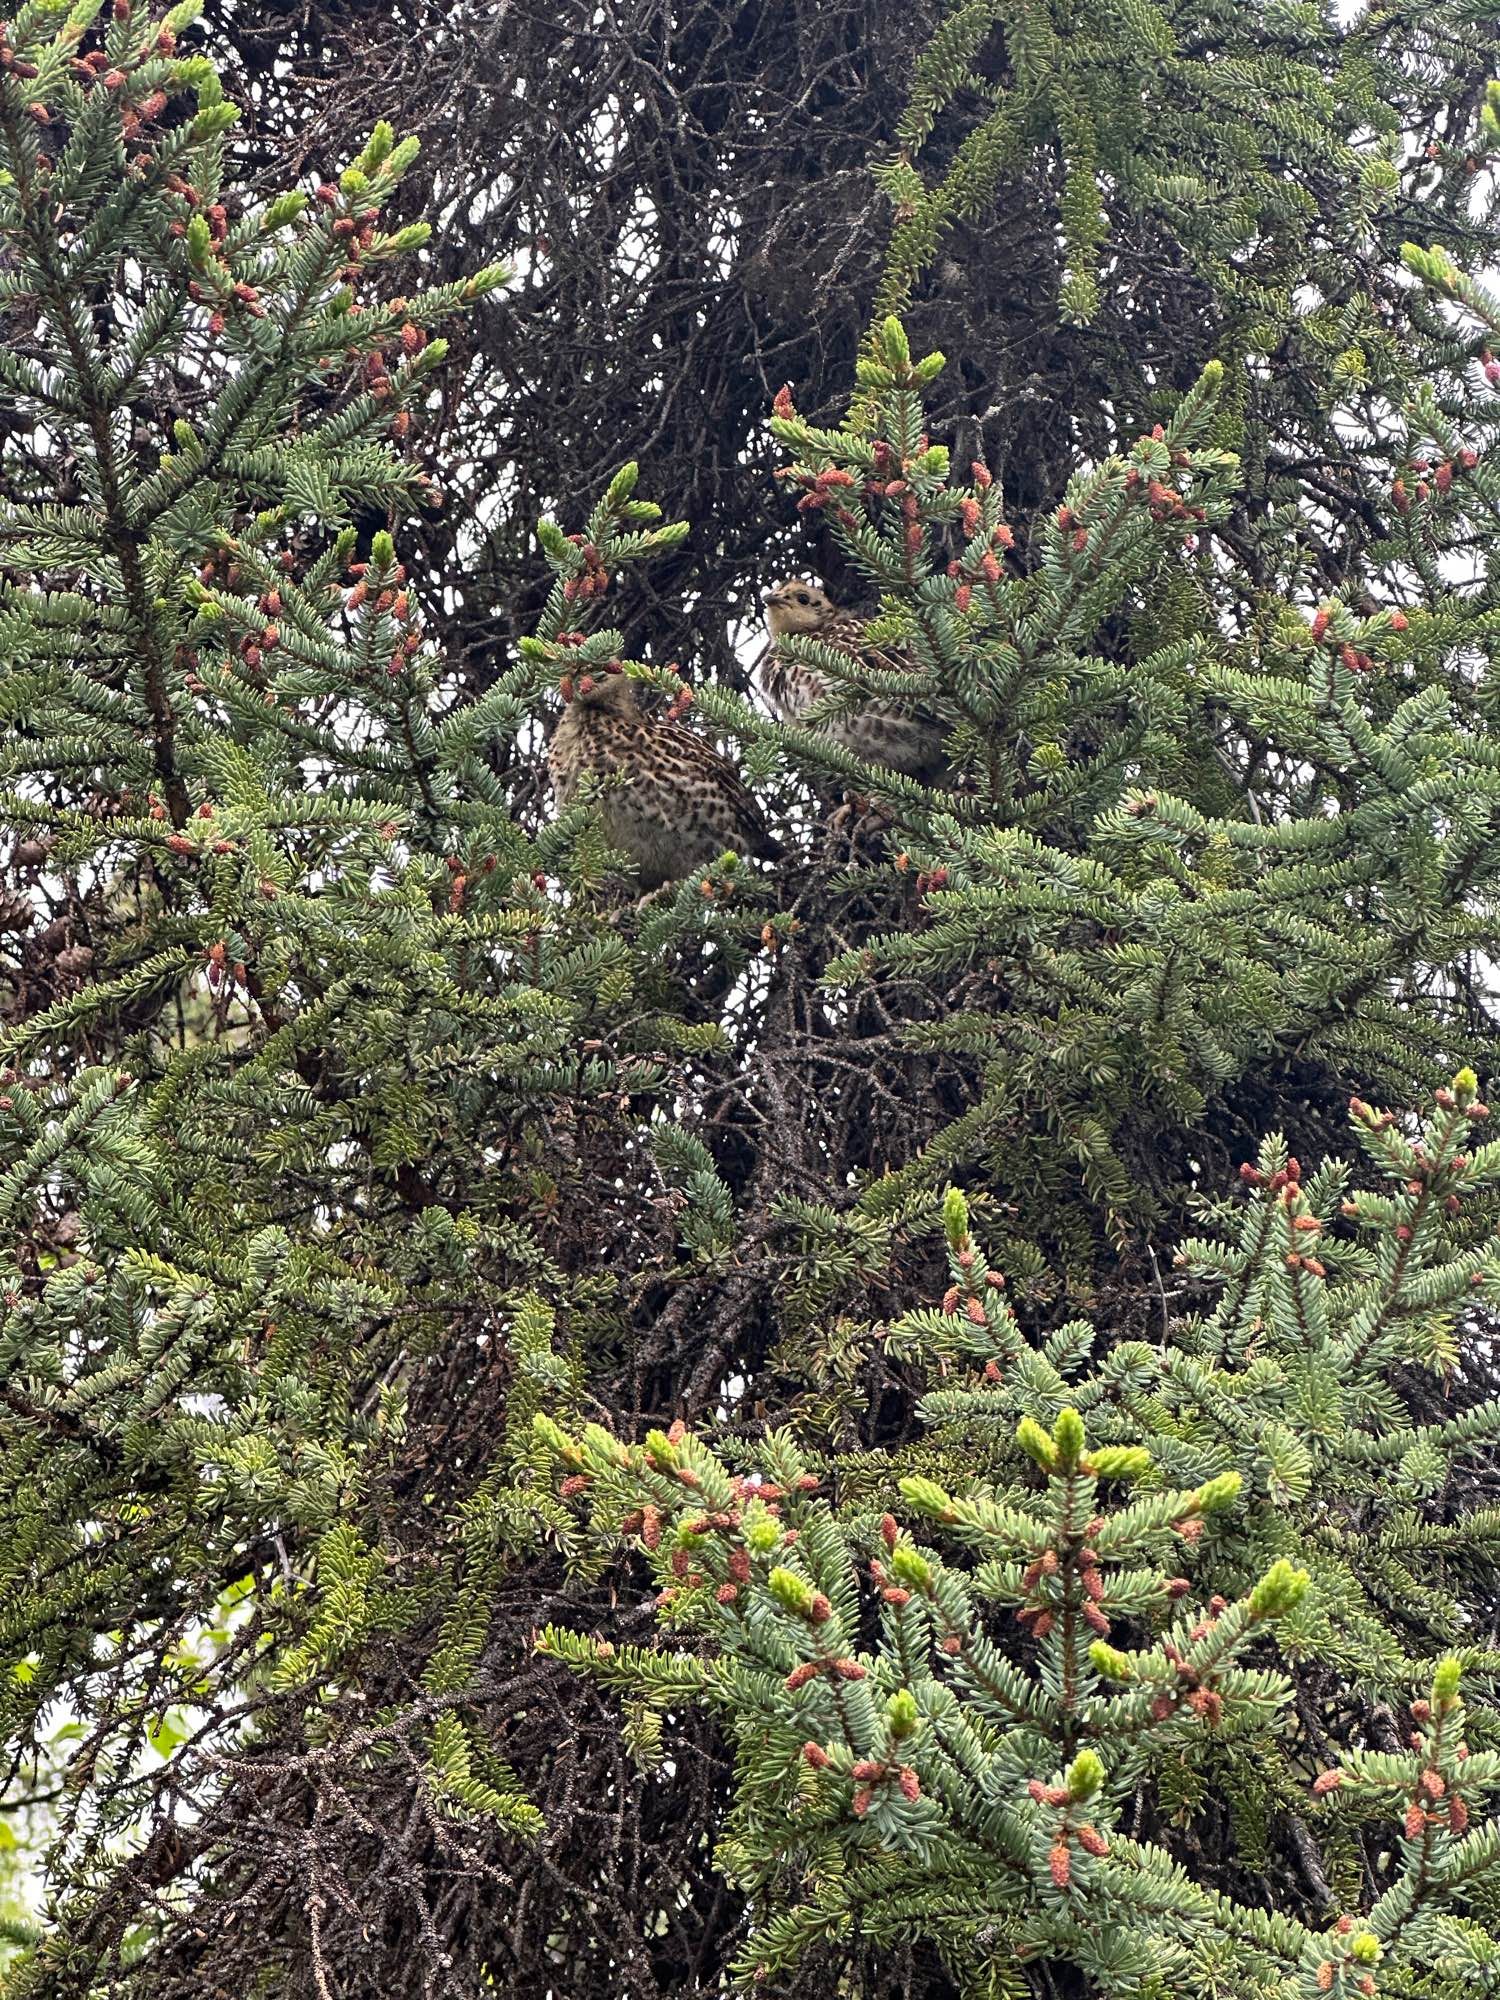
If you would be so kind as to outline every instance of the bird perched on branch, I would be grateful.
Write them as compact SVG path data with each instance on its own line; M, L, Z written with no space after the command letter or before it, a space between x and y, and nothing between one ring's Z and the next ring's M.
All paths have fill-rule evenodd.
M771 644L760 666L760 686L781 719L795 722L830 692L827 680L810 664L790 656L780 642L790 637L803 635L884 673L912 671L909 660L871 645L866 636L868 620L836 605L827 592L809 581L794 580L776 586L765 595L767 629ZM907 710L873 697L856 710L816 725L832 742L869 763L881 764L930 785L951 784L954 774L946 753L947 728L937 719L918 710Z
M758 806L730 763L695 731L683 725L671 711L653 713L649 687L615 669L563 681L564 710L548 749L554 795L563 809L576 800L586 773L601 781L596 804L606 839L635 862L642 890L652 891L714 861L728 851L765 860L779 860L784 850L768 831Z

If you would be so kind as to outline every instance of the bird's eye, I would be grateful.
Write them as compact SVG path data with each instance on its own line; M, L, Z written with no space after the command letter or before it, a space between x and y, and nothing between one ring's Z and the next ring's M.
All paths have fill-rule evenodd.
M811 602L809 594L803 590L796 593L797 602L805 606Z

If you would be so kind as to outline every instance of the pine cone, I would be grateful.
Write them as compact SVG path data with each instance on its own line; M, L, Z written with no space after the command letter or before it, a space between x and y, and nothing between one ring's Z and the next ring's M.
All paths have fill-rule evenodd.
M35 910L28 896L23 891L0 888L0 936L24 932L30 929L35 919Z
M57 970L66 977L83 977L93 964L94 952L88 945L73 945L58 954L56 961Z

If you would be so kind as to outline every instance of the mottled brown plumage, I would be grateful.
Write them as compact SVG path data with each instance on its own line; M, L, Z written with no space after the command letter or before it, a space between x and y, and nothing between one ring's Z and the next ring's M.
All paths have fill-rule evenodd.
M597 810L608 843L632 857L643 890L652 890L710 864L728 851L773 861L784 851L767 830L759 808L730 763L699 734L664 713L652 713L644 684L617 672L579 679L567 700L548 753L556 802L564 809L577 798L586 775L597 781Z
M772 643L760 669L760 687L782 720L797 721L830 691L827 681L812 666L791 657L779 643L785 638L804 635L883 672L910 670L910 663L900 656L872 647L866 638L867 620L836 605L826 591L807 581L793 580L766 593L767 629ZM869 763L881 764L931 785L951 784L954 775L946 753L946 728L933 717L872 698L855 711L816 725L832 742Z

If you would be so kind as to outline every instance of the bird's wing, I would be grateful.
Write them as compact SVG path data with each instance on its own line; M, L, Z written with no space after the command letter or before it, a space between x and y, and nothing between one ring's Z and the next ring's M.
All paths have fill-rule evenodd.
M700 734L678 724L663 724L662 728L670 730L674 753L716 788L753 851L769 855L781 850L769 832L759 804L742 780L733 764Z
M882 672L910 674L916 670L914 663L907 654L865 644L861 649L861 657L875 669Z
M843 614L832 623L825 636L825 642L840 650L854 655L878 672L909 673L915 670L911 660L904 652L870 644L867 637L868 621L853 614Z

